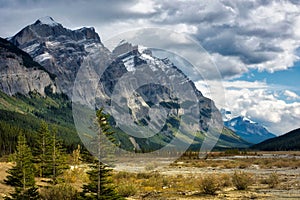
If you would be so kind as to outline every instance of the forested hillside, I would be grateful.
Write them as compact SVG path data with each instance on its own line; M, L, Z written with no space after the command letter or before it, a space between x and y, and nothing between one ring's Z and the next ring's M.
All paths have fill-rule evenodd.
M254 149L268 151L283 151L300 150L300 129L296 129L296 130L291 131L281 136L275 138L269 139L261 143L255 145L250 148Z
M50 124L50 129L56 128L58 137L63 140L63 144L67 149L69 153L80 144L80 140L76 132L73 122L71 107L71 103L64 94L54 94L48 93L46 97L43 97L37 93L32 92L27 96L19 94L13 96L9 96L1 92L0 93L0 154L2 155L14 152L16 146L16 142L19 132L24 132L25 135L28 141L29 146L34 146L37 135L36 132L39 128L41 121L44 120Z

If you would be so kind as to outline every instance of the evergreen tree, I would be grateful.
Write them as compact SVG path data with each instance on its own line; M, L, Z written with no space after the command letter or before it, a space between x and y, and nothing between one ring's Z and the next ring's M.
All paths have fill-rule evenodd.
M86 185L83 186L83 190L81 194L83 198L83 199L92 200L115 200L124 199L118 195L115 190L115 188L112 182L111 176L111 172L112 170L106 165L100 162L96 159L94 164L90 167L93 168L88 172L89 178L90 183Z
M52 142L52 138L49 130L48 125L45 121L42 121L40 125L40 129L38 130L37 139L37 146L34 150L34 154L36 158L35 161L37 164L37 168L39 169L39 173L38 176L43 177L49 177L52 173L52 164L51 166L52 160L52 147L53 143Z
M40 196L38 192L37 187L32 187L28 188L28 189L24 191L23 192L21 188L15 188L15 192L11 194L10 193L11 197L6 197L3 199L8 200L39 200L40 198Z
M112 169L105 164L100 161L100 157L103 158L103 155L107 156L110 160L110 156L108 156L110 147L102 143L104 141L100 138L105 137L112 141L113 141L113 136L112 138L113 132L109 130L111 128L108 122L107 123L108 116L103 113L103 109L97 110L97 121L99 129L98 134L92 143L96 144L97 158L96 157L92 166L91 165L91 169L88 173L90 182L88 184L83 186L83 190L80 196L84 199L93 200L91 199L104 200L115 200L124 199L116 193L114 185L112 184L111 173Z
M15 187L15 192L10 196L12 197L8 197L5 199L38 199L39 195L38 194L36 186L35 188L34 172L35 174L33 163L33 157L30 149L27 144L26 139L22 134L21 132L18 137L17 150L15 154L15 159L16 165L12 168L7 171L8 175L4 181L6 184Z
M53 132L52 139L52 161L51 165L52 163L51 169L52 167L52 174L51 176L53 184L56 184L58 180L57 181L58 176L62 174L64 170L68 168L68 166L66 163L66 156L63 151L61 143L57 138L57 131L58 130L54 129L51 131Z
M66 156L63 152L62 148L61 141L58 140L57 135L57 129L55 128L52 129L52 135L50 131L47 123L43 121L40 128L38 132L38 143L36 150L35 148L36 162L38 167L40 171L39 170L39 175L40 177L51 178L54 185L58 182L57 177L63 173L63 170L67 169L68 167L66 163Z
M76 166L78 166L81 162L81 151L80 153L81 146L79 145L78 144L77 149L73 150L72 155L72 164Z

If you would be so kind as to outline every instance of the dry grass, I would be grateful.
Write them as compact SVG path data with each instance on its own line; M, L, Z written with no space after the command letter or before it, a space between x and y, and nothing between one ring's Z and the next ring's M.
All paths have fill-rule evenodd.
M74 167L76 168L66 170L63 175L63 180L64 178L65 183L72 185L75 189L80 190L83 184L88 182L89 179L87 174L86 173L86 168Z
M176 162L171 165L174 166L179 166L178 163L180 163L180 166L187 167L206 168L208 167L224 169L234 169L232 168L246 169L256 164L259 168L263 169L284 168L292 168L297 169L300 165L300 159L288 158L258 158L260 157L254 158L250 158L245 157L247 158L241 158L219 159L217 158L204 160L202 159L185 160L180 159Z
M0 162L0 199L1 199L5 196L11 192L13 192L13 188L4 184L4 179L5 179L7 175L6 171L12 167L13 165L13 163Z
M170 192L191 191L199 190L200 181L200 177L192 176L171 176L163 175L157 172L148 172L136 173L122 172L118 172L114 174L113 179L118 188L122 188L130 183L132 188L133 187L137 189L136 193L142 194L154 191L161 192L165 191Z
M68 200L77 199L78 194L76 189L70 185L68 184L60 184L52 187L46 188L41 188L40 190L41 200Z
M254 153L250 154L248 158L235 157L231 155L224 155L224 153L214 153L208 156L206 160L202 159L197 159L194 154L190 154L191 158L186 157L179 160L170 166L162 168L157 160L150 162L138 172L114 171L113 178L118 191L129 199L182 199L180 200L192 199L277 199L284 196L292 197L296 200L300 194L295 192L300 190L300 178L299 173L300 160L293 157L291 153L291 157L283 158L266 158L262 156L253 157ZM80 190L82 184L87 182L86 170L84 167L66 171L63 178L66 180L66 184L70 185L76 190ZM10 163L0 163L0 193L6 194L13 189L3 184L3 180L6 176L5 171L13 165ZM62 189L56 188L58 190L52 191L48 191L44 190L45 194L61 194L60 191L66 190L70 196L74 189L65 187L62 184ZM238 185L246 184L245 190L237 190ZM37 180L38 184L42 184L41 180ZM294 156L299 156L300 152Z
M268 184L270 188L275 188L279 185L280 181L279 175L275 172L273 172L265 179L263 179L265 180L261 182L267 184Z
M241 171L235 171L233 175L232 176L232 182L234 186L235 186L237 190L246 190L252 183L253 185L254 179L253 181L253 176L252 174Z
M123 184L118 186L117 189L118 194L119 194L124 197L128 197L133 196L137 193L137 189L135 185L131 183L126 183L128 184Z
M215 195L217 191L221 189L221 181L219 177L215 174L210 174L212 175L205 175L205 176L201 178L200 188L201 190L204 194Z

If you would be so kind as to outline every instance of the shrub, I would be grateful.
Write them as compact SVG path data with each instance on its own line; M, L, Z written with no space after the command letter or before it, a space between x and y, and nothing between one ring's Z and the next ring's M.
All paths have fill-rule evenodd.
M275 188L279 183L279 177L277 173L275 172L274 172L270 174L267 180L267 184L268 184L270 188Z
M71 170L71 169L65 171L64 174L64 181L67 183L83 183L88 181L88 177L84 170L85 169L79 168L75 168Z
M137 193L137 189L136 189L135 185L131 184L123 184L125 185L121 185L117 187L117 190L118 194L124 197L129 197L135 195Z
M239 165L240 170L241 169L244 169L248 167L249 167L249 163L243 162L242 161Z
M139 172L139 174L138 172L136 176L137 178L138 179L147 179L151 178L151 173L149 173Z
M239 155L240 153L238 149L229 149L225 150L225 155Z
M114 174L114 179L129 179L134 177L135 175L135 174L123 171L119 171L121 172L116 172L118 173Z
M215 195L218 190L220 190L220 183L216 175L209 174L211 175L206 175L206 176L202 178L200 186L200 188L204 194Z
M248 173L240 171L235 171L232 177L232 182L237 189L240 190L244 190L248 188L248 186L252 184L253 180L252 175Z
M42 189L41 194L41 199L44 200L74 200L78 199L79 195L76 189L75 189L71 186L67 184L60 184L62 185L58 185L51 187Z
M156 163L150 163L146 165L145 168L146 171L152 171L158 167L158 164Z
M232 183L231 178L229 174L220 174L219 181L222 187L228 187L232 186Z

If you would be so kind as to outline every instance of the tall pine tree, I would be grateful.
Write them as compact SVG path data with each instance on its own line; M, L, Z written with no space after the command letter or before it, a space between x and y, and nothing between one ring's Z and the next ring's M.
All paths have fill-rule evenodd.
M26 139L21 132L18 137L17 150L15 154L15 159L16 165L12 168L7 171L8 175L4 181L6 184L15 187L15 192L11 194L11 197L6 197L6 199L16 199L21 200L34 199L38 199L39 197L35 183L34 176L35 170L34 172L33 157L31 151L27 144Z
M110 159L109 152L110 149L108 145L103 144L103 137L105 137L109 140L113 142L113 138L112 136L114 132L110 131L111 128L107 120L108 116L103 113L103 109L97 110L97 123L99 128L98 133L96 137L93 142L95 144L96 148L97 157L91 167L91 169L88 173L90 181L89 184L83 186L83 190L80 196L84 199L91 200L115 200L124 199L116 193L115 188L112 182L111 171L113 170L99 160L104 157L104 155Z
M50 166L52 170L52 172L51 176L53 184L54 184L58 183L58 179L59 175L63 174L63 172L64 170L69 168L69 167L66 163L66 156L62 148L61 141L60 142L57 138L57 129L55 128L51 131L53 132L52 137L52 144L51 148L52 154L52 160L51 162L52 166Z
M52 173L52 165L51 167L52 159L52 139L51 134L49 130L48 125L45 121L42 121L37 136L37 145L35 149L34 148L35 161L37 165L38 170L39 168L38 176L43 177L49 177Z
M62 171L68 168L68 167L66 163L66 156L62 149L61 141L57 138L57 129L55 128L52 129L52 135L50 131L47 123L43 121L38 132L37 147L35 150L36 162L37 166L39 169L39 176L42 177L47 178L51 178L53 184L56 184L58 179L56 178L64 172Z

